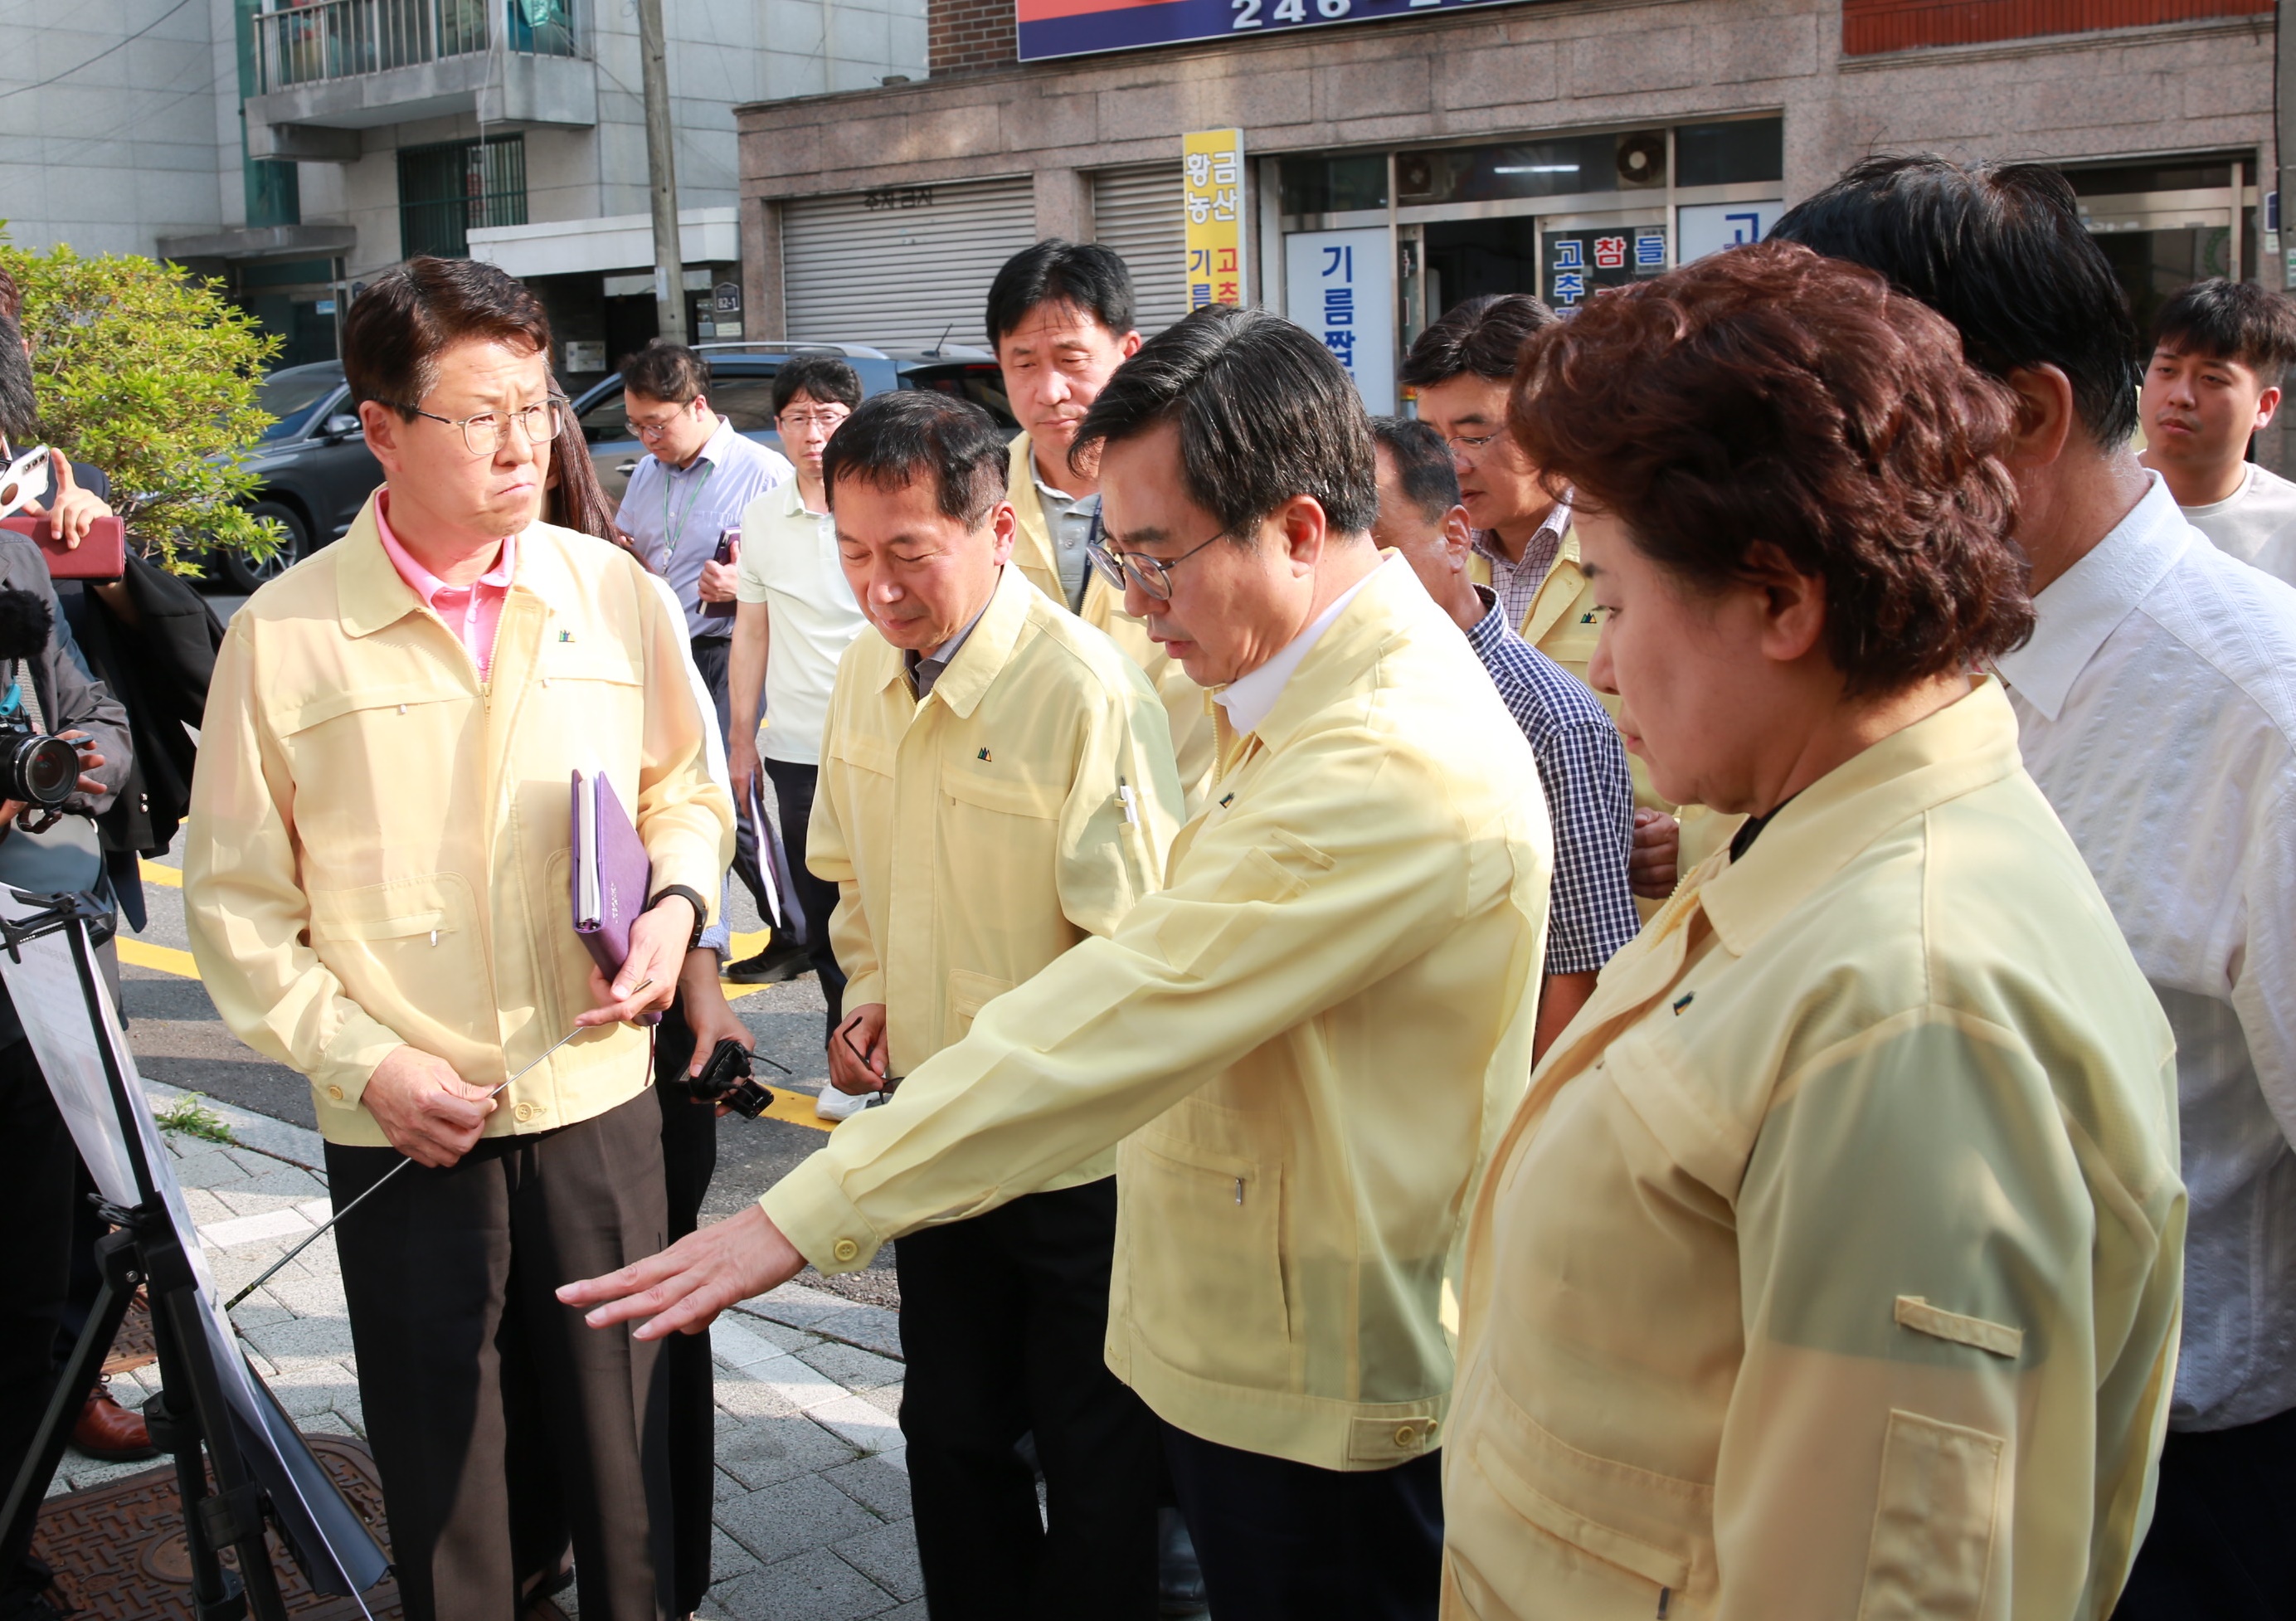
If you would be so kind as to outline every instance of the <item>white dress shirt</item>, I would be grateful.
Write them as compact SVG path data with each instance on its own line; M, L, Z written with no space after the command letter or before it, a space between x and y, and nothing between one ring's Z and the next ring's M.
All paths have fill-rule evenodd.
M2030 644L1998 661L2019 717L2023 759L2081 852L2177 1037L2183 1170L2190 1197L2182 1348L2170 1422L2176 1429L2214 1430L2259 1421L2296 1405L2296 590L2223 554L2185 520L2157 473L2145 496L2100 545L2037 597L2038 625Z
M740 602L765 605L769 617L764 728L757 742L762 759L811 768L819 765L824 726L840 658L867 623L841 567L832 517L807 509L794 477L751 499L741 514L742 541L736 572L736 596Z

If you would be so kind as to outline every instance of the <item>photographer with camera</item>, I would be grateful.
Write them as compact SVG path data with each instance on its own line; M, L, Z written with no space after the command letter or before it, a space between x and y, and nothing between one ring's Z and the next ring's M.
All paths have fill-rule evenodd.
M0 884L34 893L89 892L109 897L94 817L108 809L131 769L125 712L106 689L88 677L63 646L53 587L36 546L18 535L0 531ZM0 1293L0 1480L14 1478L54 1387L59 1331L70 1288L77 1155L7 994L0 988L0 1231L9 1235L11 1288ZM43 1621L57 1613L41 1595L49 1576L22 1545L0 1549L0 1621Z

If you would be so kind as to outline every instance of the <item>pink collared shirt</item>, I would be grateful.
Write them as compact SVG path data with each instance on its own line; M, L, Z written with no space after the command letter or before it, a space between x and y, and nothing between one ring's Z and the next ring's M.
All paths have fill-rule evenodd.
M516 535L505 537L496 565L470 586L452 586L439 580L412 557L397 538L387 518L388 492L377 499L376 523L383 548L404 582L461 638L483 681L488 674L495 639L504 602L513 580L516 556Z

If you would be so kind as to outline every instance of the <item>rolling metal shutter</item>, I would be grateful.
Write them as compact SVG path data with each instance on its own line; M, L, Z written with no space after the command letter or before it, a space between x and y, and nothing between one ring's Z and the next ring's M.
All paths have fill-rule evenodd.
M1187 314L1182 167L1177 162L1137 169L1096 172L1092 178L1095 238L1125 259L1134 282L1137 328L1145 335L1153 335Z
M1007 259L1036 240L1033 183L1026 177L791 201L782 210L785 303L789 340L931 347L946 334L951 343L985 346L984 311L988 285Z

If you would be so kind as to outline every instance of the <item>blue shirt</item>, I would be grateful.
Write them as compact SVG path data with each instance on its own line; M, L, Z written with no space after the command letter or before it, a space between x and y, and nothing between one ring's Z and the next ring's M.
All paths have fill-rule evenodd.
M668 581L685 613L690 637L730 637L734 616L704 617L698 587L703 564L714 558L724 531L737 527L747 502L792 476L793 467L779 454L741 434L724 418L689 466L677 469L649 453L633 471L615 522L636 543L644 566Z
M1640 926L1627 875L1633 832L1633 789L1623 742L1609 713L1587 688L1513 632L1490 588L1478 586L1487 613L1466 635L1530 746L1553 819L1555 848L1544 972L1552 975L1596 971L1636 934Z

